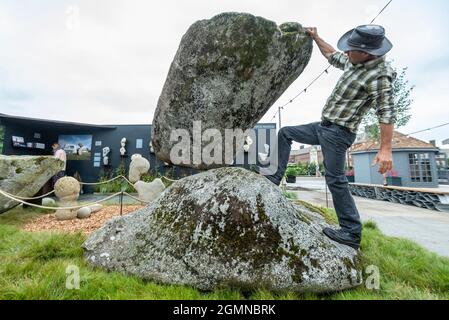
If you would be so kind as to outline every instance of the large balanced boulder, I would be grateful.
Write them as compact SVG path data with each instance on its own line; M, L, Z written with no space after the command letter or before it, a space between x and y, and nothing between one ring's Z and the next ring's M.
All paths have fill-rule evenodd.
M194 23L183 37L178 50L170 68L166 81L159 99L152 126L152 144L157 157L166 162L171 164L170 153L175 142L171 141L170 136L174 129L183 129L189 131L191 140L194 134L193 121L201 121L201 133L210 128L220 130L222 139L223 163L198 163L190 154L190 163L184 161L180 165L201 169L207 169L224 166L225 159L224 152L231 149L232 141L225 141L224 129L240 129L244 131L253 127L292 83L297 79L309 62L312 51L312 41L299 23L284 23L278 27L275 22L243 13L223 13L208 20L202 20ZM211 139L201 142L201 136L198 141L204 147ZM193 153L195 149L191 147L189 152Z
M220 168L185 178L175 183L150 205L129 215L110 220L100 229L91 235L83 245L87 262L91 265L114 271L122 272L162 283L189 285L202 290L211 290L225 286L237 287L246 290L263 288L275 291L328 292L350 288L360 284L361 276L358 266L358 251L332 241L322 234L322 228L328 226L320 215L287 200L280 190L263 177L240 168Z
M50 178L63 169L64 163L60 160L50 156L6 156L0 155L0 189L14 195L22 197L32 197L48 182ZM7 211L20 203L1 195L0 194L0 213Z

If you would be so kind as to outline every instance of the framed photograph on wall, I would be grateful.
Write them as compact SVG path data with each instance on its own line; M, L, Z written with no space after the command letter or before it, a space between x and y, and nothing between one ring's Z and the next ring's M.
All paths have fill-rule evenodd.
M27 147L27 144L26 146L25 141L23 137L17 136L12 136L12 141L13 147Z
M92 135L60 135L58 141L58 142L62 149L66 152L67 160L87 161L91 159L92 139Z

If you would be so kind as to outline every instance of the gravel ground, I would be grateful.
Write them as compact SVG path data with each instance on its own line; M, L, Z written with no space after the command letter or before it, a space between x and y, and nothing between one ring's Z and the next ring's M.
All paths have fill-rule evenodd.
M36 232L47 231L62 232L75 233L80 232L88 235L98 229L110 219L116 216L120 216L120 206L113 205L109 206L105 206L101 211L93 214L89 219L78 219L63 221L59 221L56 219L54 214L47 214L39 217L25 224L23 228L26 231ZM123 206L123 214L129 214L143 207L139 205L129 205L127 206Z

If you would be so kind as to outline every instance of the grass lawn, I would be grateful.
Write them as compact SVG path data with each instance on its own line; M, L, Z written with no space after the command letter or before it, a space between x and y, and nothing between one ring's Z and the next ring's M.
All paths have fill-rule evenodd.
M86 237L80 234L31 233L20 230L22 224L46 212L32 209L23 210L20 206L0 216L0 299L188 299L329 299L345 300L356 299L449 299L449 259L443 258L427 251L413 242L384 236L373 223L365 223L362 247L364 266L376 265L380 272L380 290L369 290L362 286L353 290L326 295L285 293L275 294L265 291L258 291L245 294L235 290L222 289L206 293L185 286L168 286L140 280L136 277L123 275L118 273L109 273L87 266L83 260L83 251L80 247ZM66 268L70 265L80 267L80 290L66 290ZM335 213L331 210L308 206L321 212L329 222L336 221Z

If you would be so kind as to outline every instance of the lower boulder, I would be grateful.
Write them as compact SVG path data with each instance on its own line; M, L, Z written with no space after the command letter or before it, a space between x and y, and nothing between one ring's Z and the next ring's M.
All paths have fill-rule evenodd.
M358 286L361 281L358 258L358 251L331 241L322 233L322 229L329 226L320 215L287 200L279 189L262 176L239 168L220 168L185 178L176 182L150 205L129 215L112 219L89 237L83 245L86 260L90 265L134 275L146 279L168 284L189 285L202 290L212 290L222 287L236 287L246 291L260 288L276 291L314 292L331 292Z

